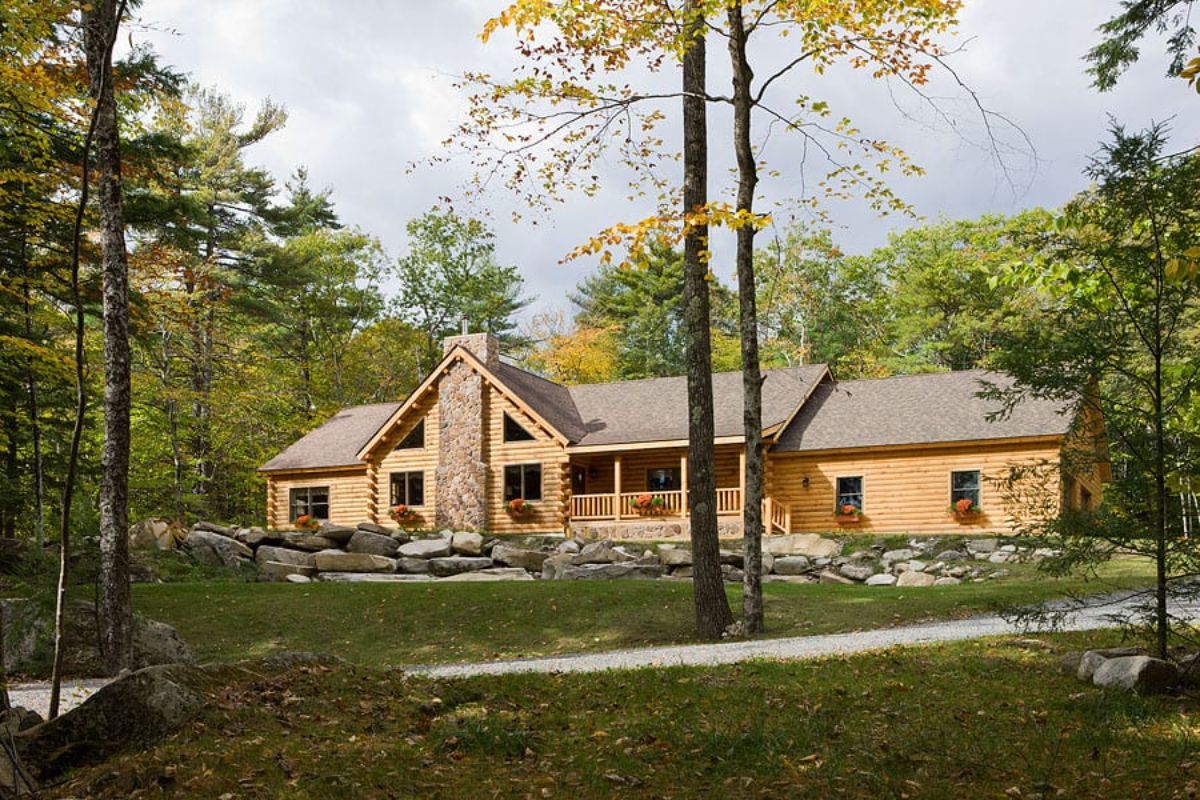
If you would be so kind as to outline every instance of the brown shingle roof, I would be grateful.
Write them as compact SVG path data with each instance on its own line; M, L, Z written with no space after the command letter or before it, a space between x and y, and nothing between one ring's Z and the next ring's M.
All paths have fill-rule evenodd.
M399 407L400 403L381 403L377 404L350 407L343 409L319 427L305 435L261 467L259 471L273 471L351 466L361 465L365 463L357 458L357 453Z
M775 446L775 451L800 451L949 442L1066 434L1072 423L1071 409L1057 402L1033 399L1018 404L1007 419L988 422L987 415L999 409L998 403L977 396L986 382L1007 388L1012 379L1000 373L974 370L838 382L826 381L817 388Z
M546 379L520 368L501 362L495 370L495 376L569 440L573 442L583 437L586 432L570 393L568 387Z
M687 378L681 376L609 383L570 386L568 390L587 434L574 443L580 446L680 440L688 439L688 407ZM763 389L763 427L768 428L785 422L826 372L824 364L765 370ZM713 374L714 410L714 430L717 437L743 435L742 373L738 371Z

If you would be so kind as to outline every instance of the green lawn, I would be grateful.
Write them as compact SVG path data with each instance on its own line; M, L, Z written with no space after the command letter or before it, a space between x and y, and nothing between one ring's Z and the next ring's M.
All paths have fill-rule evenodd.
M692 604L690 583L663 581L570 582L355 584L316 583L307 585L197 582L135 586L137 612L175 626L202 661L230 661L285 650L309 650L335 654L369 668L403 664L492 659L687 642L692 639ZM1032 566L1015 566L1010 578L955 586L904 589L857 586L768 584L765 588L768 636L788 636L852 631L933 619L969 616L1004 606L1044 600L1074 591L1105 591L1149 582L1148 566L1137 561L1110 564L1104 581L1053 580L1036 575ZM740 606L740 587L731 586L728 593L736 611Z
M1069 646L1115 644L1115 633L1045 637L1055 650L1028 649L1006 639L880 652L814 662L758 662L734 667L661 669L588 675L512 676L438 682L360 668L303 668L280 674L249 664L246 670L226 668L203 683L208 700L199 719L157 747L123 755L71 775L47 797L408 798L828 798L1193 798L1200 780L1200 701L1195 696L1148 698L1097 689L1058 673L1058 652Z

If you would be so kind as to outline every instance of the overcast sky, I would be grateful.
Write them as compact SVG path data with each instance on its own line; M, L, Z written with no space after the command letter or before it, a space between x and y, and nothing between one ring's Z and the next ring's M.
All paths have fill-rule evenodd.
M407 171L408 165L441 152L441 143L462 114L465 103L452 85L455 73L478 68L501 76L514 64L509 38L497 37L484 46L476 36L484 21L505 3L463 0L145 0L135 38L151 41L164 60L203 85L219 87L252 110L266 96L288 107L288 126L249 151L250 160L271 170L281 182L299 165L307 166L313 184L331 188L341 219L380 238L393 257L406 251L404 224L445 196L458 198L469 171L465 162ZM1056 206L1084 187L1083 164L1104 137L1109 115L1132 128L1173 117L1177 143L1190 145L1200 139L1200 99L1181 82L1163 78L1166 60L1157 41L1146 44L1143 58L1114 91L1101 95L1090 88L1081 57L1096 40L1095 27L1116 9L1117 0L969 0L951 46L963 48L950 62L985 105L1018 123L1037 149L1037 164L1017 152L1008 159L1012 179L1006 179L987 150L971 144L982 139L977 115L946 75L931 87L959 122L956 130L935 120L899 86L894 91L860 73L841 71L819 77L800 72L786 91L829 101L835 112L848 114L864 132L905 148L928 175L895 185L924 217L972 217L990 211L1009 213L1031 205ZM595 264L559 262L564 253L602 227L650 212L627 203L618 164L601 165L614 189L595 198L574 197L534 227L511 223L512 201L501 194L488 198L501 261L518 265L537 310L566 306L565 295ZM835 238L848 252L862 252L886 242L888 232L916 222L894 217L880 219L858 203L834 205ZM767 200L785 200L800 191L799 145L785 136L774 136L763 156L782 176L763 181ZM725 91L728 84L723 45L711 43L710 91ZM709 138L717 150L728 141L727 111L714 107ZM730 159L713 156L712 192L727 188ZM717 271L727 275L728 241L716 240ZM787 50L773 46L768 56L786 58ZM807 180L819 177L818 165L811 166Z

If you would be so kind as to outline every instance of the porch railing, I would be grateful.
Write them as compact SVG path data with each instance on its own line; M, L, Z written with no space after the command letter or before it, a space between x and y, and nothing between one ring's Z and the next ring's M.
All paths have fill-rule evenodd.
M614 518L614 494L594 494L572 495L571 500L571 515L574 520L602 520Z
M684 517L688 511L685 492L677 490L652 492L623 492L619 496L611 493L572 495L570 504L571 518L580 521L616 519L618 510L621 519L634 519L660 516L671 517ZM717 514L722 515L739 514L742 510L742 490L738 487L717 489ZM635 500L647 494L662 501L646 512L640 511L635 505Z
M684 491L636 492L622 493L620 496L622 517L657 516L682 516L685 511ZM651 511L643 513L637 510L634 505L634 501L647 494L656 500L662 501L651 506Z

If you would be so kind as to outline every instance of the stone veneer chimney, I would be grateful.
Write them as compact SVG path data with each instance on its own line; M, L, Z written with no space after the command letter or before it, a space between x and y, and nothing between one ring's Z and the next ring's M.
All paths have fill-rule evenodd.
M439 419L439 446L436 479L436 509L435 520L438 527L459 530L483 530L487 523L487 466L483 460L486 422L486 387L481 376L462 360L452 363L438 385ZM461 346L475 356L491 371L499 365L499 341L489 334L468 334L448 337L443 342L443 352L448 353L456 346Z

